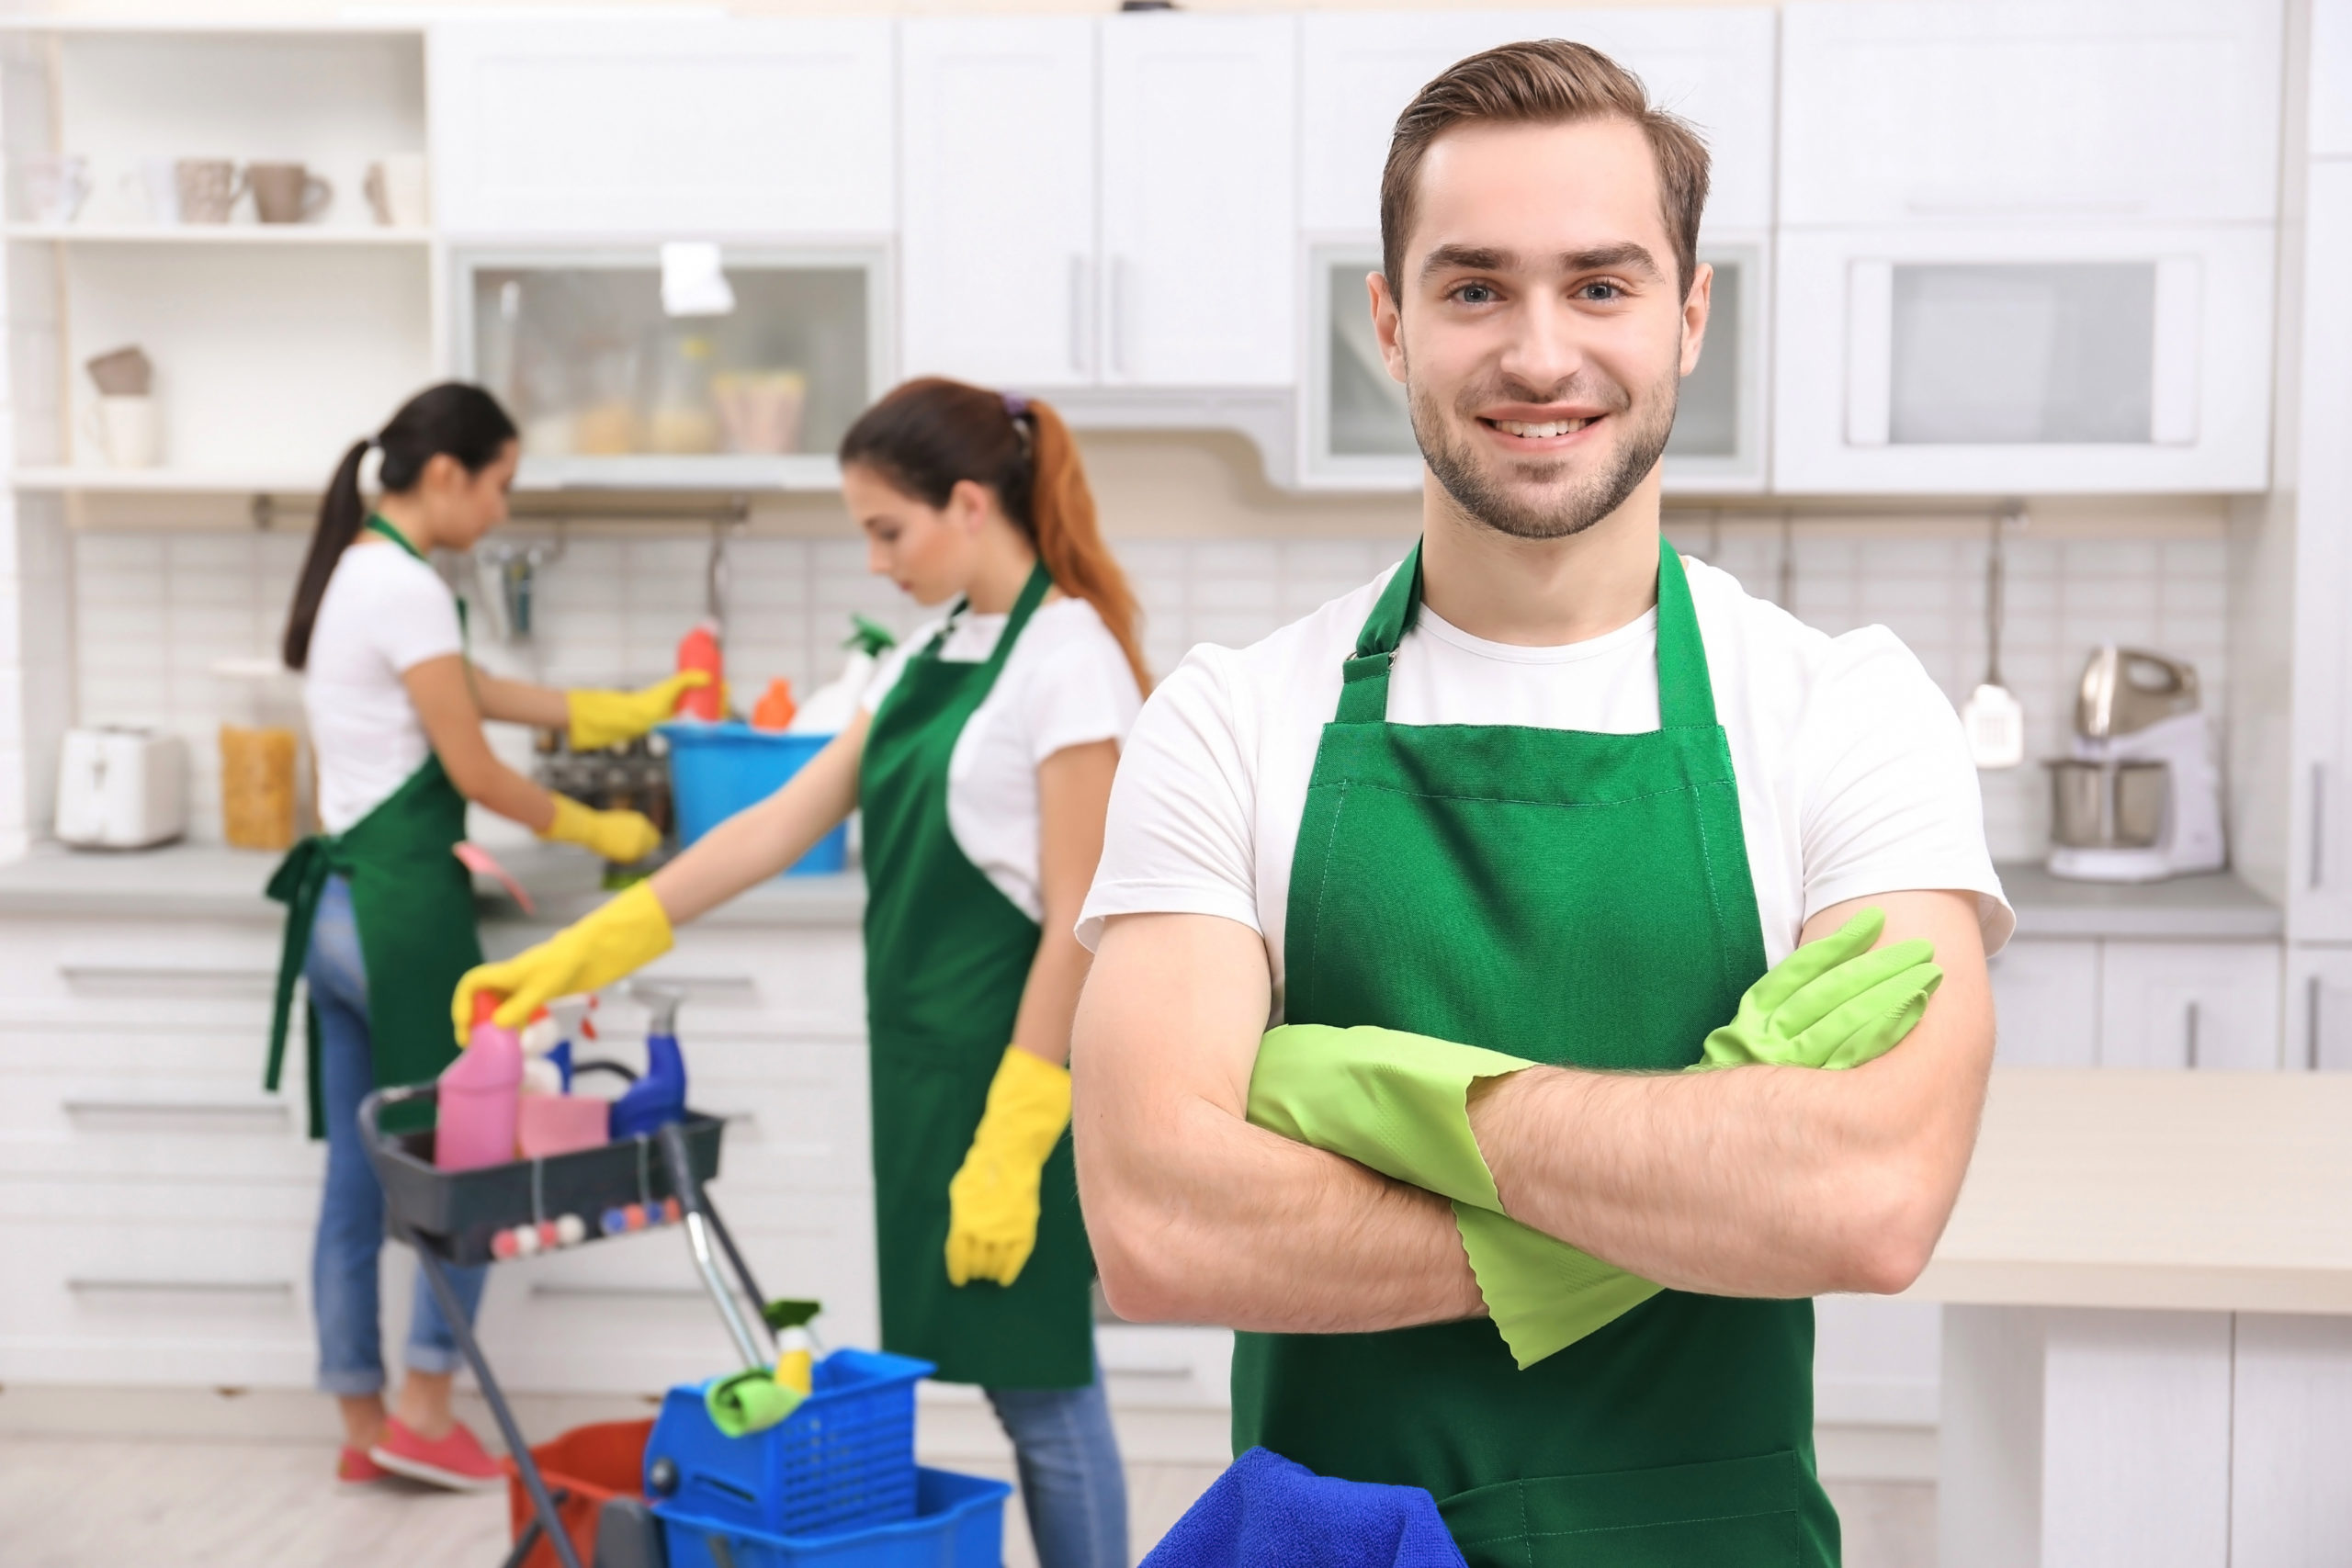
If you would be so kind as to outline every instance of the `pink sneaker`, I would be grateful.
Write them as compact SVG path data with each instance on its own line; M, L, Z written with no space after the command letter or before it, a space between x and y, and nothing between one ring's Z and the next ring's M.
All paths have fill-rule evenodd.
M368 1451L347 1445L340 1448L335 1478L340 1483L349 1484L369 1483L385 1479L390 1472L376 1463Z
M440 1439L428 1441L394 1418L389 1418L380 1439L367 1456L385 1470L430 1484L463 1491L494 1488L503 1483L503 1474L498 1463L488 1455L473 1434L460 1422Z

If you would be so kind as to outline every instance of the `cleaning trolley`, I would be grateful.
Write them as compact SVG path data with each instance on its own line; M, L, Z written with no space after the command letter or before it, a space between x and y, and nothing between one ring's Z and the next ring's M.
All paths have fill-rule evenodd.
M439 1084L379 1089L359 1109L363 1137L382 1188L390 1233L413 1249L499 1427L519 1485L518 1533L506 1568L535 1561L571 1568L999 1568L1005 1483L916 1467L913 1448L916 1384L934 1369L919 1359L847 1348L814 1359L804 1325L815 1303L768 1301L705 1188L718 1174L723 1122L683 1107L650 1129L624 1126L616 1111L608 1143L458 1170L440 1168L426 1111L438 1109ZM580 1428L535 1453L527 1445L451 1286L447 1269L585 1244L651 1225L677 1227L743 1368L729 1376L670 1390L654 1423ZM667 1057L674 1057L674 995L640 986ZM578 1063L571 1072L638 1076L616 1063ZM640 1437L644 1444L639 1474L623 1472ZM567 1473L601 1466L593 1480Z

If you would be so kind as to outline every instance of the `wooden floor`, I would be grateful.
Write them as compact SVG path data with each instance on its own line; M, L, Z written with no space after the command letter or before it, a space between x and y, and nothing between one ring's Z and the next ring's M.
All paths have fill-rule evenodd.
M0 1436L0 1559L10 1568L492 1568L501 1561L508 1537L504 1494L459 1495L394 1482L342 1489L331 1481L334 1447L313 1441ZM1933 1568L1933 1487L1926 1483L1833 1484L1846 1525L1846 1568ZM1133 1539L1139 1557L1215 1476L1213 1466L1130 1465ZM1034 1560L1015 1506L1007 1520L1006 1568L1033 1568Z

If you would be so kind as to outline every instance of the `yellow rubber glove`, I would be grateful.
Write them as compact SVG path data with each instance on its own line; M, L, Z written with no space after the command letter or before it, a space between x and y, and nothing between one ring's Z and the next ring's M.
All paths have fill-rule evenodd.
M544 840L560 841L586 847L608 861L625 865L650 854L662 842L662 832L642 814L629 810L596 810L569 797L555 795L555 818L538 836Z
M473 993L483 988L505 995L494 1017L500 1025L519 1029L536 1009L555 998L592 991L624 976L671 949L674 936L667 915L649 883L639 883L577 922L513 958L475 967L462 976L452 998L452 1016L457 1039L463 1043L471 1026Z
M636 692L575 688L566 693L571 748L575 751L599 749L638 738L673 716L678 700L684 692L709 684L710 671L689 669Z
M990 1087L984 1113L963 1164L949 1184L950 1224L944 1254L950 1284L960 1287L976 1279L1008 1286L1013 1284L1034 1250L1039 1220L1041 1169L1069 1124L1071 1109L1070 1077L1067 1068L1048 1063L1016 1045L1007 1047Z

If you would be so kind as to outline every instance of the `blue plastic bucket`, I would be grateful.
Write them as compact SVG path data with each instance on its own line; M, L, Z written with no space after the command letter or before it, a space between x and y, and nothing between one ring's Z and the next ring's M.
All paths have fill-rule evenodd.
M916 1506L911 1517L820 1535L784 1536L695 1516L667 1501L656 1502L652 1510L662 1526L669 1568L1001 1568L1002 1507L1012 1488L1001 1482L922 1468L916 1472Z
M673 1478L665 1500L684 1515L775 1535L819 1535L911 1518L921 1510L914 1453L915 1385L935 1369L928 1362L882 1352L842 1348L814 1363L811 1395L778 1426L740 1438L724 1435L711 1423L705 1402L705 1384L685 1384L668 1391L644 1453L649 1494L658 1462L667 1460Z
M672 789L681 845L690 845L729 818L775 794L833 739L826 735L802 735L760 730L732 720L720 723L671 722L658 727L669 744ZM846 869L847 829L846 822L823 837L786 875L835 874Z

